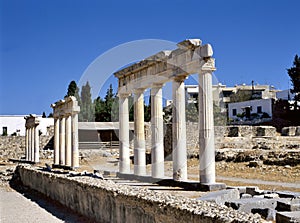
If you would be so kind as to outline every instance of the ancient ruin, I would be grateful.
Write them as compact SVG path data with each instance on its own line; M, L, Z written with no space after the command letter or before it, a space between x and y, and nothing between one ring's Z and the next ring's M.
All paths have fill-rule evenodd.
M199 137L200 159L200 183L205 184L215 184L215 156L214 135L213 112L212 87L212 74L215 69L212 46L208 44L202 45L200 39L188 39L177 44L178 48L172 51L163 51L156 54L117 72L115 74L119 81L118 96L119 96L120 148L120 155L119 172L125 174L130 174L129 143L128 95L134 94L135 128L134 159L134 175L146 175L145 149L144 126L144 91L149 88L151 89L151 101L152 147L151 151L152 159L152 172L151 174L153 178L163 178L164 174L163 130L162 95L162 87L167 82L172 81L173 107L173 154L173 179L177 181L187 181L186 134L185 105L185 101L184 80L191 74L199 74L199 118L200 122Z
M74 168L79 168L79 161L78 138L78 115L80 108L77 101L75 97L69 96L64 99L57 102L51 105L53 109L54 123L54 165L60 166L64 166Z
M30 114L30 115L23 118L26 120L25 126L26 130L25 141L25 160L28 161L38 163L39 161L39 132L37 128L38 124L39 126L39 121L37 117L33 114Z

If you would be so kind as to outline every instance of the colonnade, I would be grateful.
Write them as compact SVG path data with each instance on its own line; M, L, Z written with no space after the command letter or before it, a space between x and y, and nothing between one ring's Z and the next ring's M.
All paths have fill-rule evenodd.
M78 115L80 108L76 99L74 96L69 96L51 105L53 109L54 125L54 165L59 166L65 166L73 168L79 168L79 159L78 136Z
M163 140L164 136L163 125L162 90L163 85L167 82L172 81L172 92L173 104L172 115L173 179L177 181L187 181L187 175L186 126L185 109L185 97L184 80L191 74L199 73L199 145L200 149L199 153L200 163L199 167L200 183L207 184L215 184L215 157L214 134L213 111L212 82L212 73L215 69L212 49L210 45L201 45L201 40L195 39L191 40L186 40L178 44L178 49L171 51L163 51L144 60L121 70L114 74L119 80L119 87L118 91L119 101L119 135L120 145L119 172L123 174L130 174L129 142L128 96L134 93L134 175L141 176L146 175L146 171L144 123L144 91L150 87L151 93L151 123L152 137L151 160L151 176L154 178L164 178L164 153Z
M37 128L38 124L39 126L39 121L36 115L31 114L28 116L24 117L24 118L26 121L25 126L26 130L25 135L25 160L28 161L38 163L39 161L39 132Z

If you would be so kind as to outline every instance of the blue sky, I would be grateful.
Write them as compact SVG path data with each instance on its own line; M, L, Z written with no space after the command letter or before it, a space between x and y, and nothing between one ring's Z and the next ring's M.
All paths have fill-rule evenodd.
M58 0L0 0L0 114L22 114L51 112L50 104L64 97L68 85L71 80L79 81L87 67L100 55L114 47L130 41L149 39L159 39L174 42L179 42L188 38L199 38L205 43L209 43L213 46L217 70L215 74L219 81L229 86L243 83L250 84L253 79L256 83L273 85L280 90L288 88L289 78L285 70L292 65L295 54L300 54L299 0L276 1L260 0L243 1L239 0L192 1L186 0L160 1L162 0L142 1Z

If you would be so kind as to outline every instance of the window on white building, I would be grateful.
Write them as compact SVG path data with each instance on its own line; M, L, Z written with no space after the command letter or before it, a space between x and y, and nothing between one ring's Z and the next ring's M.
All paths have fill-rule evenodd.
M257 112L258 114L262 113L262 106L257 106Z
M237 115L237 109L232 109L232 115L235 116Z

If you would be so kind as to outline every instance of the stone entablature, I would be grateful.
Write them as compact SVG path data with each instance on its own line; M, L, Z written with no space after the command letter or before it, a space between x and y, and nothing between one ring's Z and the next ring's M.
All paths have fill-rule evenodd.
M53 109L54 125L54 165L67 166L67 167L78 168L79 166L78 136L78 115L80 108L76 99L74 96L69 96L51 105Z
M191 74L199 74L199 110L199 152L201 160L199 174L201 183L210 184L215 184L215 157L213 111L212 82L212 72L215 71L215 60L212 58L213 52L211 44L201 45L201 40L197 39L188 39L177 44L178 48L172 51L162 51L115 73L119 81L118 95L119 97L119 118L120 132L119 136L120 144L120 173L130 174L129 143L128 96L134 94L135 127L134 152L134 175L146 175L144 124L144 92L147 88L151 89L151 127L152 132L151 165L151 174L153 178L164 178L164 172L163 123L162 102L162 88L165 83L172 81L173 85L172 90L173 97L172 138L173 150L172 154L173 162L173 179L179 181L187 181L187 166L185 104L185 95L184 80Z
M26 121L25 126L26 130L25 137L25 157L26 161L29 161L37 163L39 162L39 132L37 128L38 124L39 126L40 120L33 114L28 115L30 116L25 116L24 118Z

